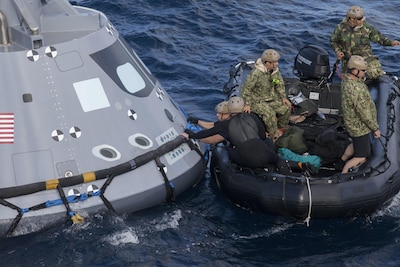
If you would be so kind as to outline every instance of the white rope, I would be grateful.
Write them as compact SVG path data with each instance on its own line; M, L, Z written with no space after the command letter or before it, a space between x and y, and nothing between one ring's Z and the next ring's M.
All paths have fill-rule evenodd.
M307 227L309 227L310 223L311 216L312 202L312 197L310 184L309 177L310 176L306 175L307 187L309 195L309 204L308 215L306 219L305 218L304 223L306 223Z

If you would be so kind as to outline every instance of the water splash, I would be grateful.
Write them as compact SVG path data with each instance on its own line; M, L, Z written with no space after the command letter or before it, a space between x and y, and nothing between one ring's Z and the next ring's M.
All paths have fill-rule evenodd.
M139 239L135 232L134 231L130 229L131 230L127 230L120 232L115 233L103 239L103 241L107 242L114 246L119 246L123 244L139 244Z
M175 229L177 229L179 225L179 221L182 219L182 215L181 210L177 210L170 213L165 213L161 220L162 221L154 221L151 223L155 223L155 229L159 231L162 231L170 228Z
M258 233L254 233L249 235L235 235L237 234L232 235L233 238L238 240L243 239L249 239L249 240L253 239L270 237L274 235L279 234L288 230L292 227L294 226L294 224L284 223L285 224L275 226L271 228L264 231Z

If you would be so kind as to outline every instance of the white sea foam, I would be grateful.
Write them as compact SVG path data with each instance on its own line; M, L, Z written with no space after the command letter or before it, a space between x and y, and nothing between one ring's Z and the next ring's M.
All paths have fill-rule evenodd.
M130 230L125 230L120 232L112 234L112 235L105 238L104 240L114 246L118 246L122 244L139 244L139 239L137 235L134 231Z
M171 213L166 214L165 213L163 217L159 222L158 220L155 226L158 231L160 231L171 228L176 229L178 228L180 219L182 218L181 209L180 211L179 209Z
M374 218L382 216L389 216L397 218L400 218L400 194L398 194L394 196L392 200L388 206L381 209L376 212L372 215L372 218Z

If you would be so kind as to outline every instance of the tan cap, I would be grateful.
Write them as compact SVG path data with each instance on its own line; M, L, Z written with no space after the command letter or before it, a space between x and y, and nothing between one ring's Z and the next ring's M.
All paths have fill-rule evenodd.
M364 10L361 7L357 6L352 6L348 9L347 14L347 18L356 18L360 20L365 20Z
M220 103L216 105L215 110L216 113L228 114L229 113L227 105L228 103L228 101L224 101L220 102Z
M228 101L227 107L229 112L230 113L232 114L239 113L243 112L244 104L244 102L242 98L237 96L232 96Z
M352 55L349 60L347 66L348 64L348 69L366 70L368 65L365 59L361 56L357 55Z
M261 59L263 63L268 62L275 62L279 60L280 59L280 55L276 50L272 49L266 49L262 54Z

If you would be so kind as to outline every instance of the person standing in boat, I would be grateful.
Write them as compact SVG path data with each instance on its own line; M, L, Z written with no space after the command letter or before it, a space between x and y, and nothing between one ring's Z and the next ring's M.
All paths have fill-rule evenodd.
M256 60L255 66L251 72L247 77L243 86L241 95L245 103L244 112L248 113L252 111L260 115L266 125L269 136L275 140L281 136L284 131L288 128L289 120L291 113L291 102L287 99L284 82L278 66L278 62L280 58L280 54L273 49L267 49L262 53L261 57Z
M348 63L348 73L345 74L341 84L342 96L342 106L344 122L350 137L352 138L354 151L353 157L346 162L342 170L342 173L347 173L350 168L357 168L366 161L366 160L371 154L371 144L370 133L373 132L374 138L379 138L381 134L377 120L377 112L376 107L371 97L366 84L365 81L368 64L366 60L361 56L357 55L350 56Z
M188 116L187 121L193 124L196 124L205 129L209 129L215 126L215 124L219 122L220 121L226 120L230 118L230 116L227 105L228 101L222 101L216 105L215 110L217 118L217 121L215 122L201 120L197 118L193 117L189 117Z
M267 168L273 170L276 168L281 172L287 174L292 172L292 170L307 171L314 175L318 170L308 163L287 161L280 159L274 148L274 144L271 139L266 137L266 129L262 120L256 113L244 113L244 102L241 97L233 96L228 101L228 110L231 115L230 119L218 122L213 128L207 129L196 133L189 131L181 134L187 139L198 139L204 143L215 144L228 140L233 145L228 148L229 156L233 162L245 167L254 168Z
M367 68L368 77L372 79L376 79L385 74L378 58L373 54L370 42L378 43L383 46L400 46L400 42L396 40L391 40L371 25L364 20L366 20L363 9L358 6L353 6L348 9L346 17L337 25L332 34L330 39L331 45L336 54L338 60L341 60L343 73L347 73L347 62L352 55L359 55L365 58L368 63L368 70Z

